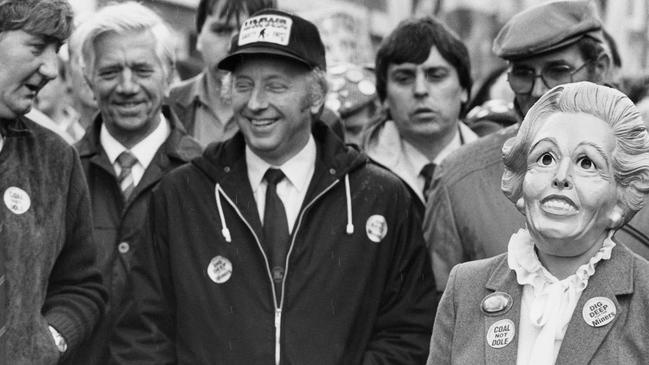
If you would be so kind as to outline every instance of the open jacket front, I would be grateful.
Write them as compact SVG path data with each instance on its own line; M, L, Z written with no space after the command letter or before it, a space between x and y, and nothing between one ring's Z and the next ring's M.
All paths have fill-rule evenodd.
M613 249L610 259L597 264L595 274L589 278L588 285L581 295L573 313L556 360L556 365L591 364L646 364L649 360L649 313L646 308L649 303L649 263L632 252L619 242ZM486 340L489 327L499 320L510 319L518 330L523 287L517 283L515 272L507 266L507 253L491 258L457 265L451 272L446 290L440 302L431 343L431 351L428 364L516 364L518 335L506 347L492 348ZM597 297L609 298L615 305L617 312L613 321L600 327L590 327L583 318L582 310L588 300ZM496 291L508 293L514 300L510 311L494 317L484 315L480 309L482 298Z
M429 260L424 249L419 220L415 219L411 199L403 184L390 173L369 163L364 155L344 145L326 126L318 122L313 129L317 147L315 172L293 230L284 279L284 296L277 304L262 241L262 227L246 170L243 135L239 134L229 141L208 147L202 157L166 176L153 194L148 234L136 256L133 281L134 301L120 322L112 349L116 363L159 364L355 364L368 363L415 364L425 362L434 315L434 293ZM209 263L215 260L224 264L216 268ZM212 269L221 274L215 279Z

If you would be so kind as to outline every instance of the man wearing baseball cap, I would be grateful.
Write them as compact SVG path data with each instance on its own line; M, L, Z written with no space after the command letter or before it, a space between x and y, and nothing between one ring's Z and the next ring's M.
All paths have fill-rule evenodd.
M434 287L429 261L409 193L395 176L369 163L367 157L342 143L318 118L324 103L326 91L324 46L315 25L295 15L275 10L263 10L244 22L238 35L233 39L228 56L219 63L219 67L232 72L232 106L240 131L228 141L208 146L203 156L167 175L152 196L151 213L140 251L136 252L130 300L120 320L112 346L114 364L266 364L424 364L427 355L434 314Z
M515 135L518 129L517 124L458 149L436 171L436 180L427 204L424 222L424 233L431 256L438 291L443 291L451 268L461 262L489 257L506 252L510 235L524 226L524 217L505 197L500 190L500 182L504 168L501 156L502 146L507 139ZM493 43L494 52L509 62L508 81L515 94L515 103L520 115L524 116L533 104L549 89L560 84L585 80L599 83L606 82L605 77L609 69L609 57L603 47L602 27L592 1L558 1L542 4L515 15L500 31ZM643 233L637 227L637 218L617 233L623 241L630 242L630 247L646 257L649 251L641 241Z

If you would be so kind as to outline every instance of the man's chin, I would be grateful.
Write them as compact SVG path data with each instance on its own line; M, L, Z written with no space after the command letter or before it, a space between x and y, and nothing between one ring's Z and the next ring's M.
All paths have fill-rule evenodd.
M10 109L10 112L14 114L8 118L16 118L19 116L24 115L32 111L32 105L31 101L28 105L24 106L18 106L14 108Z
M526 101L522 102L519 99L518 105L520 112L521 113L523 117L528 113L531 108L539 99L534 99L526 98Z

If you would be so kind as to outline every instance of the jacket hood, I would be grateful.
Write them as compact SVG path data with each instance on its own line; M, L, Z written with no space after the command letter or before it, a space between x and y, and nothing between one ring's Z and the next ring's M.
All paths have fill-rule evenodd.
M339 179L368 162L368 157L353 146L345 145L335 133L323 121L318 121L313 124L312 131L317 147L316 164L322 164L334 176ZM209 177L211 181L218 182L230 169L232 165L239 163L245 164L245 141L242 133L238 132L233 138L223 142L210 144L206 149L201 157L192 160L192 164Z

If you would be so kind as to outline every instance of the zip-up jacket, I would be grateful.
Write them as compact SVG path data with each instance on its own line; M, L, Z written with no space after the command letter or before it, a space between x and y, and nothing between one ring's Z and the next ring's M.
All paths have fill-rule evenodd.
M343 144L324 123L315 123L313 130L317 151L315 171L292 233L280 300L275 300L273 281L261 240L262 226L247 175L243 137L240 133L226 142L208 147L202 157L166 175L153 193L145 239L136 253L132 274L131 299L119 321L111 346L112 363L122 364L424 364L427 356L435 309L434 285L429 260L424 248L420 225L409 194L402 182L390 172L369 163L365 155Z

